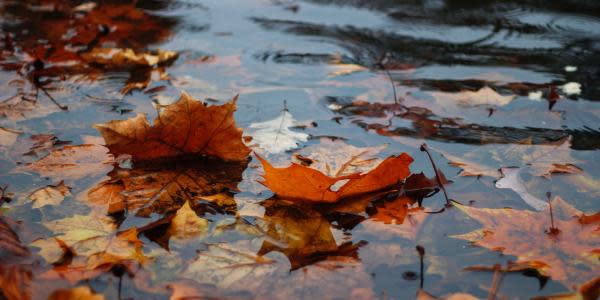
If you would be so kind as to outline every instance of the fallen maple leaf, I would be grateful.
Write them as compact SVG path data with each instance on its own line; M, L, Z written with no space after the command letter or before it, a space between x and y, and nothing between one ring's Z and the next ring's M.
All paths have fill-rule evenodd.
M262 164L264 171L262 183L281 198L293 200L320 202L336 202L344 198L374 192L388 188L403 181L410 174L409 165L413 160L407 153L403 153L399 156L390 156L368 173L362 174L357 173L343 176L330 177L315 169L294 163L286 168L275 168L268 161L257 155L257 157ZM331 189L338 181L349 180L336 191Z
M287 263L283 263L277 260L255 255L254 251L248 250L244 243L230 244L211 244L206 251L199 251L197 259L188 264L182 275L202 284L212 284L234 296L251 292L254 298L263 299L327 299L333 295L345 299L374 299L372 291L371 277L366 273L364 268L354 258L342 257L321 261L290 273Z
M39 160L27 165L28 169L35 171L46 177L50 177L58 180L71 179L79 179L88 176L103 175L109 172L114 162L113 157L109 154L107 148L99 145L85 144L84 145L68 146L53 151Z
M236 109L236 96L229 102L220 106L208 106L201 102L194 99L184 92L176 103L162 107L152 126L148 123L144 114L139 114L135 117L127 120L118 120L94 126L102 134L107 146L114 155L128 154L132 156L134 161L165 159L190 155L194 156L205 155L217 157L227 161L242 161L246 160L250 151L242 141L242 130L236 127L233 114Z
M45 222L44 226L51 230L61 240L76 254L87 258L88 268L93 269L103 264L117 260L135 260L143 262L145 259L141 251L142 242L137 237L137 229L133 228L120 232L116 232L116 223L110 218L105 216L92 214L90 215L75 215L71 217L54 221Z
M560 230L559 234L545 233L551 226L549 208L539 212L535 212L527 210L475 208L456 204L458 208L472 218L484 225L484 229L478 230L465 234L453 236L456 238L471 241L475 244L493 250L498 250L507 255L514 255L520 259L517 263L530 262L535 262L540 272L558 281L565 283L570 287L595 277L600 263L600 235L595 225L600 221L596 219L593 224L582 224L576 216L581 216L581 212L567 203L559 197L555 197L551 202L554 218L554 227Z
M197 258L187 266L182 275L200 283L213 284L224 290L232 289L251 290L257 290L263 283L263 281L268 279L277 273L277 266L276 261L260 256L246 250L237 248L227 244L222 243L208 245L208 250L199 252Z
M58 205L64 200L65 196L69 195L71 188L65 185L63 180L57 185L50 185L36 190L26 197L33 203L32 208L40 208L47 205Z

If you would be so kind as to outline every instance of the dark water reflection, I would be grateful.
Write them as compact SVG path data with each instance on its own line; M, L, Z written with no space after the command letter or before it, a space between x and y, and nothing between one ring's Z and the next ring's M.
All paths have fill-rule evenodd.
M0 211L24 224L17 232L25 245L50 234L41 223L89 212L89 191L101 183L118 184L128 181L103 174L65 180L72 190L61 206L37 209L21 202L32 190L57 182L21 168L69 142L73 145L102 142L91 125L146 113L152 119L156 113L154 104L172 103L182 90L217 103L239 93L237 121L242 128L280 116L284 101L295 120L312 125L301 130L312 136L307 145L320 144L319 137L332 137L360 147L390 144L379 156L407 152L416 159L410 169L432 175L431 165L418 146L427 141L440 168L453 183L447 187L451 198L480 207L530 209L516 191L495 188L496 177L459 177L460 168L447 164L456 156L491 169L512 166L524 169L519 178L530 195L544 200L547 192L560 196L583 212L598 212L600 192L598 153L600 146L600 4L593 1L441 1L326 0L170 1L0 1L0 127L21 131L14 145L0 144L0 187L8 184L15 200ZM414 246L425 245L424 276L426 290L437 295L464 292L486 298L493 274L462 271L466 266L503 264L517 257L504 256L450 237L479 227L456 209L429 215L406 208L415 200L379 195L327 208L304 207L269 199L273 195L255 182L261 170L252 161L242 176L236 171L236 188L221 193L226 210L195 194L195 213L207 220L209 235L183 244L168 233L173 209L158 208L142 217L124 209L110 212L123 229L138 226L146 255L153 255L154 264L145 266L131 278L122 277L122 294L114 280L115 269L89 281L90 285L110 298L168 298L167 284L187 278L205 284L196 286L207 295L220 297L319 298L413 298L418 288L419 258ZM583 169L583 174L542 178L528 172L525 159L532 153L515 151L515 147L562 144L567 157ZM119 66L86 62L82 56L96 48L128 48L141 53L160 49L177 51L180 57L165 64ZM497 294L509 298L526 298L569 291L568 285L531 272L506 274ZM253 269L228 276L197 257L197 250L227 261L233 253L248 259L262 254L268 260L246 261ZM443 208L444 196L435 192L422 202L428 212ZM42 133L55 136L33 154L26 155ZM178 194L190 195L190 190L180 186L172 194L178 208L186 201ZM115 169L128 176L148 177L144 170ZM223 243L245 249L243 254L217 246ZM289 161L291 153L270 156L277 161ZM496 94L475 94L491 88ZM182 169L176 165L156 172ZM32 293L46 296L50 289ZM487 101L474 103L474 95Z

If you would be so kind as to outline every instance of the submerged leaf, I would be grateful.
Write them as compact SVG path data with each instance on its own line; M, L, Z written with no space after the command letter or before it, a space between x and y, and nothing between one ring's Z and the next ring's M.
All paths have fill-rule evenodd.
M233 114L236 109L236 97L226 104L219 106L208 106L201 102L194 99L186 93L182 93L180 99L175 103L163 107L160 111L152 126L147 121L145 115L139 114L131 119L114 121L104 124L95 125L102 135L110 152L117 156L124 154L132 155L134 161L141 161L157 159L169 159L188 155L197 156L204 155L217 157L227 161L245 161L250 151L242 141L242 130L236 127Z

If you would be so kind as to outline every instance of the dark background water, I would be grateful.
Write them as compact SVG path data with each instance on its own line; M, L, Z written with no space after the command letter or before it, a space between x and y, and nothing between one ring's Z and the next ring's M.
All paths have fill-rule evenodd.
M433 175L430 163L417 147L427 141L440 168L454 183L448 186L450 197L464 203L472 201L481 207L530 209L515 191L494 188L495 177L459 177L460 169L447 165L449 159L441 154L469 157L472 161L494 167L523 166L522 158L508 155L511 146L527 139L537 146L570 138L570 155L583 168L584 174L543 178L524 173L519 175L530 194L544 200L548 190L585 212L600 210L600 166L598 162L600 106L600 1L360 1L274 1L265 0L219 1L108 1L86 14L77 15L71 11L79 1L0 1L3 54L0 58L0 97L4 99L21 92L32 96L38 90L38 101L23 109L3 108L0 126L24 131L23 141L33 134L53 133L61 140L81 144L99 135L90 125L145 113L154 118L153 102L171 103L183 89L195 97L224 101L240 93L236 118L241 128L278 117L286 100L288 110L298 121L319 124L303 130L313 137L307 144L316 144L320 136L340 137L354 146L373 146L389 143L382 155L407 152L415 158L411 170ZM332 228L333 234L355 242L368 241L358 251L361 271L369 275L369 285L379 298L413 298L419 282L402 278L408 272L418 272L419 262L414 248L418 243L426 247L425 288L436 296L461 291L485 298L493 274L462 271L469 265L489 265L515 260L450 237L479 227L455 209L439 214L430 216L415 239L374 235L358 226L348 231ZM95 44L141 51L158 48L180 52L180 57L166 69L171 80L158 80L156 70L143 69L83 67L71 64L73 52L84 51ZM19 156L17 150L2 150L0 184L8 184L17 197L49 183L47 179L17 170L19 165L37 158ZM66 204L69 209L36 211L17 205L5 209L12 218L34 223L69 215L73 211L86 211L76 198L102 178L92 178L71 182L73 197ZM568 287L551 280L542 286L537 278L515 273L505 276L498 294L510 298L524 298L568 291ZM392 104L395 97L411 114L368 116L332 109L332 104L344 105L356 100ZM464 105L453 100L452 94L466 90L475 91L486 86L517 98L505 105ZM239 206L267 199L271 193L254 185L257 169L247 169L236 198ZM153 77L145 92L120 93L126 83ZM356 64L365 69L344 76L330 76L341 64ZM569 95L560 88L569 81L581 84L581 93ZM427 208L436 209L443 205L443 196L439 193L424 202ZM341 269L332 275L344 287L343 274L353 270ZM320 292L298 294L304 297L328 295L329 284ZM111 5L118 8L118 16L102 9ZM385 135L375 130L390 122ZM110 284L101 279L93 283L99 288ZM542 91L541 99L532 99L529 94ZM40 73L35 60L45 62ZM132 217L127 224L144 223ZM57 105L41 92L46 89ZM560 99L554 102L551 93L559 93ZM103 28L109 19L115 28ZM566 66L575 66L577 71L566 71ZM166 270L164 274L176 274L176 270ZM68 106L68 111L61 110L58 105Z

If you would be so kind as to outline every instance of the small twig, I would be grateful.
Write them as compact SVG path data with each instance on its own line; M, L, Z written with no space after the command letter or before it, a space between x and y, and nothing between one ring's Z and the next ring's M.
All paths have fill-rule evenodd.
M553 214L553 210L551 198L551 193L549 192L546 193L548 199L550 216L551 223L551 227L549 229L547 233L551 235L557 235L562 231L556 227L555 227Z
M494 264L494 272L492 280L492 284L489 291L487 299L490 300L494 300L496 299L496 295L503 277L503 275L502 268L500 264L496 264L495 266Z
M66 111L68 110L68 106L64 106L60 104L49 94L45 88L41 87L39 87L46 96L60 109L64 111Z
M282 118L277 132L276 135L274 143L276 145L284 123L285 113L289 111L287 107L287 100L284 100L283 105L282 114Z
M450 207L452 206L446 190L441 179L441 177L434 161L425 143L423 143L420 148L421 151L426 152L431 162L434 172L435 172L436 180L438 184L442 190L444 194L446 202L446 207Z
M420 289L423 289L424 285L424 260L425 250L423 246L417 244L416 249L419 255L420 261Z

